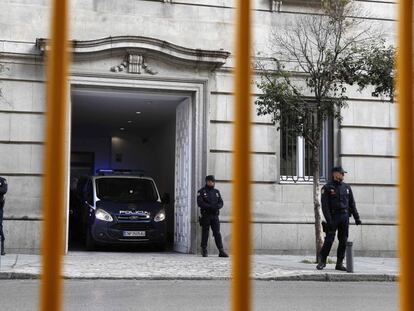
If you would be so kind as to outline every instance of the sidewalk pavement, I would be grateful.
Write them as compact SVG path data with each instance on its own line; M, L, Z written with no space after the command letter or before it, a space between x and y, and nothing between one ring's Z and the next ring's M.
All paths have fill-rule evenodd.
M64 259L63 277L69 279L144 279L167 280L222 280L230 279L231 258L220 258L216 255L203 258L198 255L173 253L129 252L69 252ZM307 256L273 255L253 255L252 262L252 278L256 280L342 281L396 281L398 272L398 260L394 258L357 257L354 261L354 273L339 272L334 269L335 265L330 263L323 271L316 270L315 265L303 261L313 262L314 258ZM1 257L0 279L34 279L39 277L41 265L39 255L8 254Z

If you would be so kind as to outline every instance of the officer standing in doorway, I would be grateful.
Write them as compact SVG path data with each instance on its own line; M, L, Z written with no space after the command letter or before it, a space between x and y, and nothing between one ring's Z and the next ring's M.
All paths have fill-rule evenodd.
M325 268L327 259L335 238L336 231L338 231L338 239L339 243L337 251L337 261L335 270L346 271L343 261L344 260L349 229L349 219L351 215L354 217L356 225L362 225L356 206L351 187L343 182L345 172L341 166L337 166L332 169L332 180L327 183L322 189L321 201L322 203L322 209L326 222L326 235L324 243L319 256L319 261L317 267L318 270Z
M6 179L0 177L0 235L1 255L5 255L5 251L4 244L5 239L3 229L3 213L5 201L5 199L4 197L7 192L8 188Z
M220 193L215 187L215 177L212 175L210 175L205 178L206 183L204 187L199 190L197 196L197 203L200 208L201 212L201 216L199 219L200 224L202 228L202 237L201 241L202 255L204 257L208 257L207 246L209 235L209 231L210 227L211 227L215 241L215 243L219 251L219 257L228 257L227 253L224 251L223 246L222 239L220 231L219 211L223 206L223 201Z

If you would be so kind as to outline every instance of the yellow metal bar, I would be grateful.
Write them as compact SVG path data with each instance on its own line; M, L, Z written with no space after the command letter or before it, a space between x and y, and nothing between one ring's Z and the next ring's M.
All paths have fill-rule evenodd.
M402 311L410 311L414 310L414 297L413 293L414 285L414 211L412 198L414 169L413 136L413 72L413 47L412 12L413 6L411 0L400 0L399 7L398 33L397 88L399 114L399 214L399 245L400 267L400 305Z
M64 221L65 165L65 135L66 113L67 72L68 62L67 35L67 0L52 0L51 35L50 50L47 54L47 86L46 139L44 159L43 206L42 251L42 269L40 303L40 311L57 311L61 309L61 264L64 247L63 243Z
M250 189L251 176L250 175L250 119L251 93L250 89L251 79L251 64L250 53L251 47L250 16L250 0L238 0L236 14L236 38L235 55L236 59L235 74L235 109L234 150L233 179L234 179L232 200L233 204L232 209L233 220L232 227L232 252L233 256L232 267L232 311L247 311L251 309L250 261L251 245L251 226L250 202L251 198Z

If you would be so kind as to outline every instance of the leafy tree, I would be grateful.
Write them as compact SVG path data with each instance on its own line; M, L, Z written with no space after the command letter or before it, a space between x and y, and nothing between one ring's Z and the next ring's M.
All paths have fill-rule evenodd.
M395 93L394 79L395 77L395 68L396 52L395 47L386 45L385 40L382 40L378 43L374 43L370 45L360 48L352 58L341 59L341 65L342 67L339 73L341 80L350 85L358 85L359 89L362 90L370 86L373 86L372 96L377 97L387 97L392 102L394 101Z
M371 84L377 85L373 95L393 94L392 79L393 50L384 48L384 41L371 34L371 29L360 16L361 12L354 2L349 0L323 0L319 14L300 16L295 18L282 32L276 31L271 35L270 42L272 46L272 61L256 64L261 73L261 80L258 85L262 92L256 101L258 115L271 115L279 130L283 130L293 137L302 136L311 150L313 190L313 199L315 222L315 241L317 255L323 245L322 226L321 227L322 215L319 199L320 193L320 153L324 121L330 119L341 120L341 108L345 107L347 98L346 94L348 85L357 84L361 90ZM293 72L297 73L294 77Z

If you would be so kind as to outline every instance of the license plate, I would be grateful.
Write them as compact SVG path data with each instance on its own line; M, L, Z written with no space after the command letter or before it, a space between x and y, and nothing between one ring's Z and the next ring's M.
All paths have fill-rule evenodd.
M146 236L146 232L144 231L123 231L123 236L126 237L144 237Z

